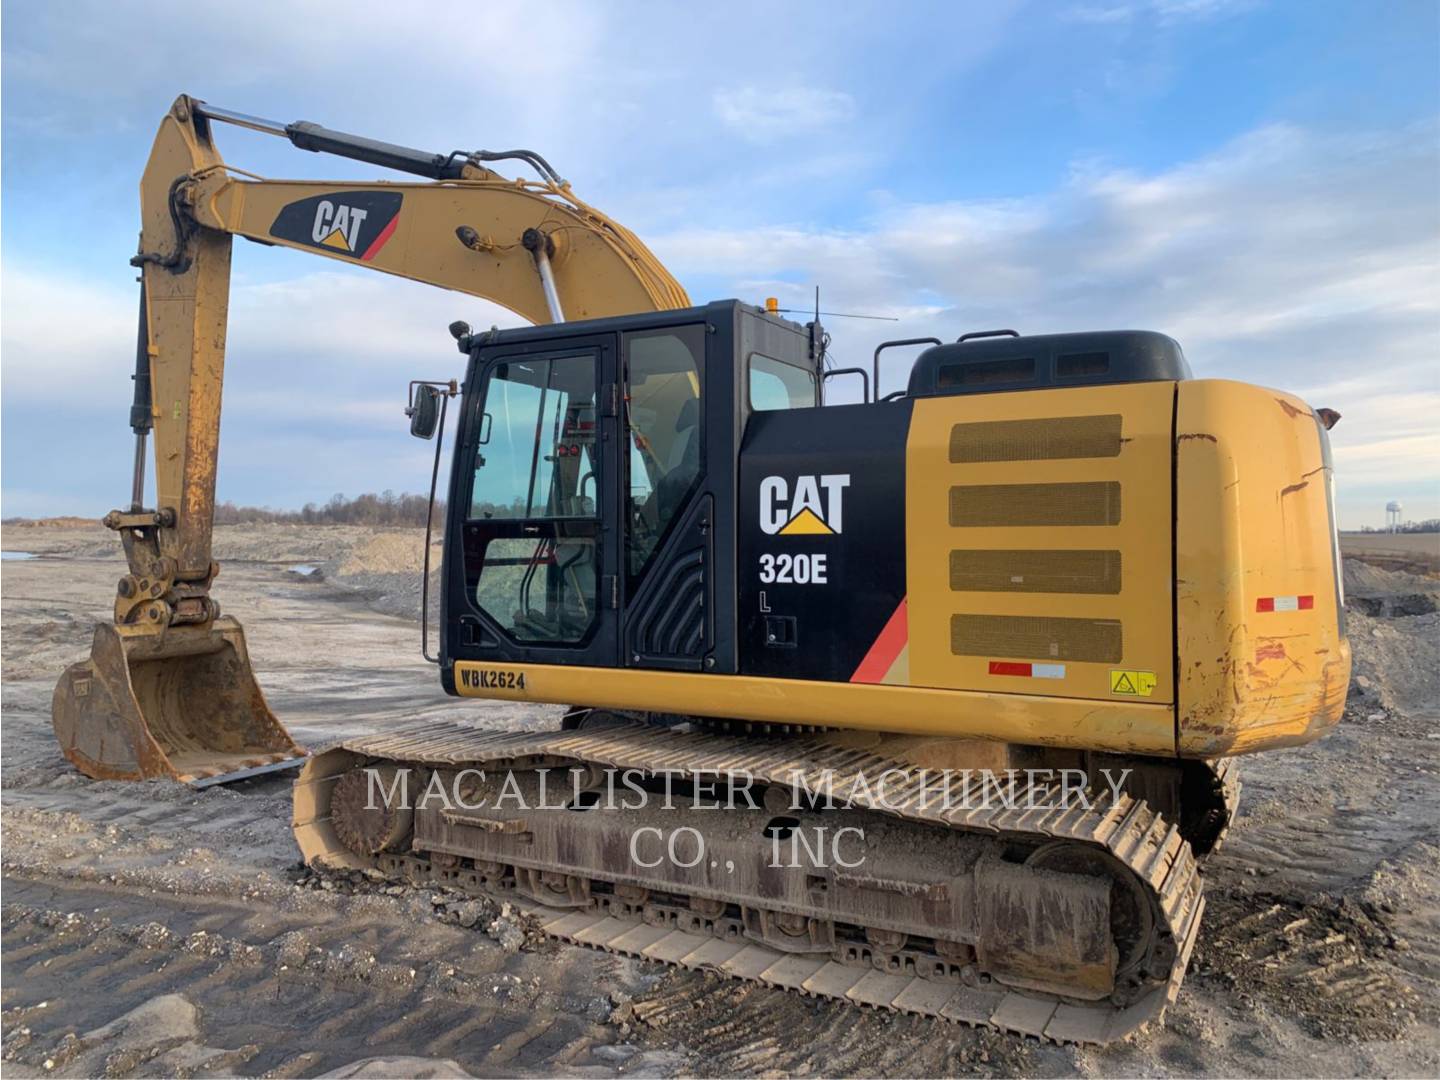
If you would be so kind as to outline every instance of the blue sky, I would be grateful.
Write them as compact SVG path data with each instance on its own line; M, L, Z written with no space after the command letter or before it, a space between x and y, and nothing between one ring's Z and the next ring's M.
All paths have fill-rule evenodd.
M698 299L775 296L802 307L818 282L828 309L896 315L898 324L832 321L837 358L861 363L882 336L941 335L1004 325L1031 332L1135 326L1180 338L1198 375L1239 378L1295 391L1346 416L1335 432L1342 525L1381 524L1386 500L1401 498L1411 519L1440 515L1440 25L1431 0L1361 3L1165 0L847 4L321 4L293 2L192 5L5 2L3 12L0 281L0 514L100 514L127 498L130 436L126 422L134 337L136 186L156 123L178 92L283 121L303 119L429 149L530 147L543 153L584 197L638 232ZM219 498L288 508L343 492L424 489L428 448L409 439L400 410L408 378L459 373L447 322L515 324L514 316L469 298L241 241L236 243ZM220 129L228 162L270 176L353 178L379 174L236 129Z

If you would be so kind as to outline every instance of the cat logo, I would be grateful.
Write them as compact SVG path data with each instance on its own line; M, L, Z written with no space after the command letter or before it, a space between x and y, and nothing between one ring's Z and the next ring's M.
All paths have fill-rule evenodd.
M333 191L297 201L283 206L271 227L270 234L277 238L337 255L367 261L372 261L396 232L403 193L371 190Z
M318 201L311 238L321 246L330 247L349 254L354 254L357 245L359 232L368 214L366 210L344 204L337 205L326 199Z
M761 482L759 493L761 529L768 535L833 535L841 533L843 526L843 493L850 483L850 474L800 475L795 481L792 498L790 485L784 477L768 476Z

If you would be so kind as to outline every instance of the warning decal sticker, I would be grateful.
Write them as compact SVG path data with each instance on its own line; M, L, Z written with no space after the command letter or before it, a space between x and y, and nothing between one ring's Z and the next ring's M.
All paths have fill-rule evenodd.
M1148 698L1152 696L1157 680L1154 672L1138 670L1123 670L1111 669L1109 674L1110 692L1116 695Z

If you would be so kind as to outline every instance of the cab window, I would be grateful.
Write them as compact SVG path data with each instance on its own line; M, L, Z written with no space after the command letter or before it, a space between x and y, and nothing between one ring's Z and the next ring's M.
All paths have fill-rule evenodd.
M812 407L816 405L815 375L810 370L756 353L750 356L748 381L751 408L756 411L773 411Z
M704 423L701 397L704 328L697 325L626 334L623 339L625 420L626 426L627 572L632 583L642 573L665 532L685 504L701 470Z
M596 514L595 363L591 355L499 363L490 376L485 398L481 442L474 476L471 517L525 519L548 517L592 517Z
M531 643L570 644L583 642L596 625L599 609L599 509L596 389L598 354L593 352L497 362L489 371L479 423L470 512L471 522L491 522L479 549L466 549L467 576L476 603L516 640Z

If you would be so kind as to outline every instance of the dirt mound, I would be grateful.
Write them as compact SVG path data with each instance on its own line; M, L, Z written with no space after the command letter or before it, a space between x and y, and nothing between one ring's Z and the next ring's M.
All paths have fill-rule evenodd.
M213 557L222 564L222 581L225 564L230 562L319 563L346 558L351 550L377 537L377 531L369 527L287 524L217 526L213 534ZM3 546L8 550L18 549L44 556L60 556L82 559L109 559L123 564L122 545L116 533L95 522L81 521L77 524L58 524L47 529L5 522Z
M364 599L369 606L385 614L413 620L418 619L421 607L421 583L424 553L424 533L422 529L377 531L360 540L342 556L322 565L322 574L331 583ZM439 571L443 550L437 540L431 547L431 588L432 610L438 608Z
M1344 561L1344 582L1347 607L1370 616L1403 616L1429 614L1440 608L1440 580L1399 570L1392 570L1355 558L1347 557Z
M1391 618L1376 618L1351 610L1347 616L1347 634L1352 650L1352 693L1354 702L1361 707L1373 706L1413 715L1434 715L1440 696L1440 613Z
M524 948L531 951L552 954L558 950L558 943L543 932L539 921L533 915L514 909L510 903L459 891L431 886L412 886L385 880L375 872L349 871L332 871L320 868L304 868L295 876L296 888L333 893L340 896L389 896L427 899L435 917L443 922L466 928L480 928L508 954Z
M3 539L0 543L6 550L18 550L37 555L60 555L78 558L112 558L123 561L121 545L117 535L96 522L85 522L77 519L75 524L57 522L52 526L33 522L5 522L3 526Z
M380 574L404 572L418 574L422 569L424 549L424 534L418 530L403 532L381 532L353 547L336 568L335 574L344 577L368 574ZM438 562L438 549L434 554Z
M7 519L3 522L5 527L30 528L85 528L99 526L99 520L73 516L54 517L37 519L17 518Z
M1357 558L1345 557L1344 566L1348 634L1353 656L1351 702L1362 714L1371 710L1398 711L1412 716L1433 714L1440 690L1440 581L1400 570L1387 569Z

